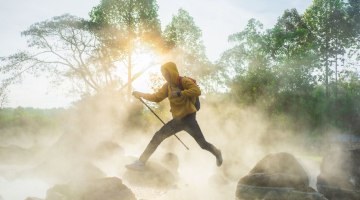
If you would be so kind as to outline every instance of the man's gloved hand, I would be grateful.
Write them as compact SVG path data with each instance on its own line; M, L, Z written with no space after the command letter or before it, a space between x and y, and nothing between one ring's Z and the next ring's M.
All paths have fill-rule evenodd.
M172 91L172 95L173 97L177 97L181 96L181 91Z
M138 99L142 97L143 95L143 93L137 91L133 91L135 92L132 92L132 95L136 98Z

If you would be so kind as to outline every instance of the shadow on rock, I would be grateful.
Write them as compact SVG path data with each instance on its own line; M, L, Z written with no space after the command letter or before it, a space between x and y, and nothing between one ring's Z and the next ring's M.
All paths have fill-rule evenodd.
M294 156L288 153L277 153L268 155L258 162L254 168L250 171L248 175L242 178L238 183L236 194L237 199L244 200L316 200L322 200L326 199L318 192L309 186L309 179L307 174L303 168L298 162Z
M146 187L159 188L167 188L173 185L177 180L176 176L175 175L171 173L171 171L162 165L158 163L152 161L148 161L146 164L146 170L142 171L126 170L123 176L124 180L128 181L131 185L138 186Z
M347 150L349 151L342 150L334 151L330 153L324 157L320 167L320 174L317 178L317 189L329 199L332 200L359 200L360 198L360 149L355 150Z

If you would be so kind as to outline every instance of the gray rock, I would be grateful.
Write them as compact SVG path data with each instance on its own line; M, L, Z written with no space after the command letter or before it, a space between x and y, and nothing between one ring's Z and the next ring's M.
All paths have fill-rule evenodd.
M46 200L106 200L136 200L135 196L131 190L126 186L122 183L121 179L114 177L106 178L85 182L76 182L65 185L57 185L47 191Z
M318 192L314 191L315 192L303 192L297 191L292 188L280 187L263 187L244 185L239 184L237 187L237 192L236 190L237 198L239 200L327 200L323 195Z
M359 200L360 198L360 191L358 190L349 190L341 188L334 187L322 185L320 185L318 183L317 188L319 192L320 192L326 197L330 200Z
M255 173L274 174L287 174L297 176L303 181L304 185L309 185L309 178L305 170L304 169L296 159L294 156L288 153L284 152L281 153L271 154L270 154L265 157L257 163L255 167L249 172L250 175Z
M45 200L43 199L42 199L34 197L29 197L24 200Z
M343 150L333 151L324 157L322 162L320 166L320 173L317 179L317 189L329 199L334 200L342 199L351 200L359 200L360 198L360 158L360 149L355 150Z
M277 153L268 155L258 162L254 168L250 171L248 175L242 178L238 183L236 194L236 198L243 200L295 200L324 200L325 198L315 190L309 186L309 179L307 174L303 168L298 162L295 157L288 153Z
M153 187L168 187L174 184L177 180L175 176L166 168L160 164L156 163L157 162L148 161L146 164L146 170L142 171L126 170L126 171L123 176L123 178L129 182L130 184L138 186Z

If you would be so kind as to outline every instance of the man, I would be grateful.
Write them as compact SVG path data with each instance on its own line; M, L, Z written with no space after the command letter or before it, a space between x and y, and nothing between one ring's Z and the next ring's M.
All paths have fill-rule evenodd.
M146 170L145 165L149 158L160 144L163 140L178 132L183 130L189 133L194 138L201 148L211 152L216 158L217 166L221 166L223 161L221 151L206 141L196 120L196 108L194 104L197 97L201 95L201 91L197 85L189 79L185 77L181 79L181 84L184 90L180 90L179 83L179 74L176 65L172 62L168 62L161 66L161 71L163 76L167 81L158 92L151 94L146 94L139 92L133 92L134 98L143 98L149 101L159 102L168 97L170 103L173 119L167 123L158 131L157 131L144 151L138 160L131 164L126 166L127 169L136 170Z

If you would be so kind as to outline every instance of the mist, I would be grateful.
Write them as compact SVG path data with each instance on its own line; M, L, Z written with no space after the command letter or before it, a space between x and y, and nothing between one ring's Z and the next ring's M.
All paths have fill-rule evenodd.
M207 57L206 48L202 39L203 33L193 17L186 9L178 8L167 25L162 25L158 15L159 5L154 1L104 0L90 10L88 19L69 14L60 15L45 21L35 23L20 34L28 39L26 48L6 57L0 57L0 73L5 75L0 86L0 200L92 200L105 199L138 200L249 199L256 200L279 199L357 200L360 194L359 150L360 116L360 77L357 70L359 55L359 3L355 1L314 1L302 14L295 9L286 9L273 27L265 29L261 21L251 18L245 27L236 25L238 31L228 36L229 48L223 51L216 62ZM174 118L169 109L186 109L184 105L169 104L169 98L157 103L146 101L142 103L133 92L155 93L167 83L159 66L172 61L181 76L195 79L200 91L201 109L196 112L196 119L206 140L221 151L223 163L219 161L220 152L212 154L207 151L218 152L198 144L191 135L182 130L176 134L189 150L174 136L165 139L146 163L144 171L129 170L125 166L137 161L155 134L163 125L159 117L166 123ZM11 101L8 94L10 85L20 84L28 75L47 78L53 89L77 98L69 107L56 109L14 108L7 107Z

